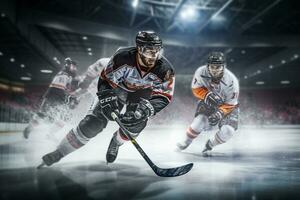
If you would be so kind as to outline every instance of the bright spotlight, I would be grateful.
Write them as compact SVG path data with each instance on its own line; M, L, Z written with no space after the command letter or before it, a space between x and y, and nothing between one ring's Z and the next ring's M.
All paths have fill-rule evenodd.
M132 2L132 6L135 8L138 6L139 0L133 0Z
M183 8L180 13L180 17L182 20L189 21L195 21L197 18L197 14L198 16L197 10L193 7L189 6L191 7Z

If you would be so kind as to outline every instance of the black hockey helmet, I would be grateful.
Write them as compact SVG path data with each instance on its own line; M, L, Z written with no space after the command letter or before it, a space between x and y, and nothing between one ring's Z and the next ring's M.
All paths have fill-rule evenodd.
M163 44L162 46L162 41L157 34L153 31L139 31L136 36L136 46L138 50L138 52L142 61L145 66L154 66L154 65L156 61L160 56L162 52Z
M207 68L209 73L211 77L213 82L219 83L222 78L224 74L224 72L226 65L226 60L225 55L221 52L211 52L208 57L207 62Z
M136 36L136 45L139 46L156 46L162 48L162 41L157 34L153 31L139 31Z
M63 70L67 73L73 77L75 77L77 73L77 62L73 60L69 57L67 57L66 59L65 57L64 64L64 68Z

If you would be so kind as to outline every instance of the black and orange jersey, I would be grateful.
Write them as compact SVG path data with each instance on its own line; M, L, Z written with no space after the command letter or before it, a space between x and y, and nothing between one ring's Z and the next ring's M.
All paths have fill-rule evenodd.
M143 90L151 91L150 95L149 100L154 107L156 112L158 112L166 106L168 105L172 98L174 90L175 78L174 70L171 64L165 57L161 56L157 61L155 66L151 68L147 71L141 67L138 63L137 58L137 51L135 47L129 47L125 48L119 49L111 59L106 67L102 71L99 81L98 86L98 91L100 92L104 85L109 85L113 90L113 88L120 93L120 97L125 95L121 95L121 93L126 93L128 94L137 92Z

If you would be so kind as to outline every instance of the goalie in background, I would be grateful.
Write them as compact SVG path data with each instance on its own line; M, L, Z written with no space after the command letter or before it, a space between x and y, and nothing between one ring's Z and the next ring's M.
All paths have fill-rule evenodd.
M178 150L185 150L199 134L205 130L211 129L216 125L219 129L213 139L209 139L206 143L203 152L209 151L218 145L227 142L234 134L238 127L238 117L239 111L238 107L239 83L235 75L226 68L226 62L224 54L220 52L213 52L208 56L207 65L201 66L195 72L192 83L192 91L195 97L199 100L194 120L187 129L185 139L181 142L177 143Z

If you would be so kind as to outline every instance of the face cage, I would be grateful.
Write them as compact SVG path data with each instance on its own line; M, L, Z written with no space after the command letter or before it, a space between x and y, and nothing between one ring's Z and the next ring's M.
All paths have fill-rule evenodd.
M214 80L219 80L223 77L225 66L224 64L219 64L215 65L217 64L212 65L208 64L208 71L211 76ZM216 67L217 66L219 67L217 68L211 69L212 66Z
M154 59L156 60L161 57L162 51L162 47L160 46L156 46L152 45L150 46L138 46L139 50L139 52L144 58L149 59Z

